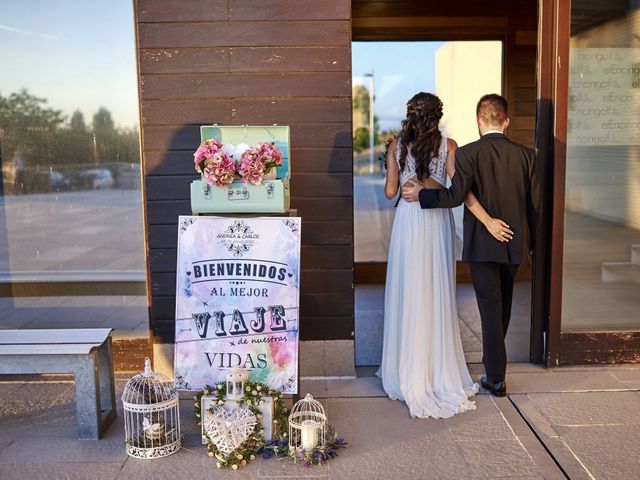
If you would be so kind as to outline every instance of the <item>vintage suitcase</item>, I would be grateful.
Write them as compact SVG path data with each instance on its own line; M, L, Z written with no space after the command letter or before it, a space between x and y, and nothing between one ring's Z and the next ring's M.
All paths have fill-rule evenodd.
M263 180L262 185L245 184L241 181L234 181L231 185L223 187L211 186L201 180L194 180L191 184L191 205L193 213L283 213L290 208L290 190L289 186L290 172L290 153L289 126L201 126L201 141L215 139L224 144L229 144L237 145L243 143L252 146L260 142L273 142L283 152L282 165L276 168L276 178L272 180Z

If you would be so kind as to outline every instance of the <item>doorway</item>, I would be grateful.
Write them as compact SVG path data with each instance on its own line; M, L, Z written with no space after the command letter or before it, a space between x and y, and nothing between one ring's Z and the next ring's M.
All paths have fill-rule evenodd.
M475 120L475 105L479 97L485 93L498 92L505 94L505 42L501 40L467 40L463 41L354 41L352 46L354 178L354 253L356 277L355 294L355 341L356 367L377 366L381 359L384 298L384 280L390 235L393 222L395 201L384 198L384 139L396 134L405 115L406 101L418 91L435 92L444 103L444 114L440 127L444 135L453 138L461 145L474 141L478 136ZM453 210L456 224L457 292L458 317L466 361L470 363L480 363L482 359L482 341L480 319L467 265L460 262L462 246L462 206ZM527 362L530 358L531 322L531 293L530 270L524 268L515 289L512 319L507 339L509 362ZM536 67L533 53L532 69Z

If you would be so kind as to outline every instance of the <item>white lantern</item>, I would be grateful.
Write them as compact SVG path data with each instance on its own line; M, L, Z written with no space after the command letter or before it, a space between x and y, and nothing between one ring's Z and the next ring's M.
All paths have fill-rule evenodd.
M248 379L248 375L246 371L242 369L237 368L232 370L226 374L226 400L236 401L241 400L244 394L244 387L245 383Z
M313 398L311 394L307 394L304 399L299 400L293 407L289 416L289 446L292 453L296 451L302 451L309 452L318 446L326 444L326 426L327 418L322 404Z
M146 357L144 373L135 376L129 380L124 389L122 396L125 424L126 451L129 455L136 458L149 459L158 458L170 455L179 450L181 442L178 393L174 383L163 375L154 373L151 369L150 360Z

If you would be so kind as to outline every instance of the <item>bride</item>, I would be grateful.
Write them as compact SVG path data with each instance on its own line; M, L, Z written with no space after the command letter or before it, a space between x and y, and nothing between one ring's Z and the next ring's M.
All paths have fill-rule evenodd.
M459 329L456 305L456 281L454 252L455 232L451 209L421 209L418 202L409 203L400 198L393 225L389 249L384 308L384 331L382 361L377 374L382 380L384 389L390 398L405 401L412 417L427 418L447 418L464 411L475 409L475 402L469 399L477 392L478 386L472 382L465 361ZM443 114L441 100L433 94L420 92L407 103L407 113L397 140L391 142L388 151L385 194L390 200L407 181L416 180L427 188L445 188L447 177L452 178L455 172L455 152L457 145L453 139L443 138L439 130L439 121ZM466 206L499 241L505 241L498 232L509 227L500 220L491 218L471 192L465 202Z

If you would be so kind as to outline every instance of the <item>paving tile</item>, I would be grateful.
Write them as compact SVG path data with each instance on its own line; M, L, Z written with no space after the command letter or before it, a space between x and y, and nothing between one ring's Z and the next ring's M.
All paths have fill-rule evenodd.
M475 352L469 352L465 351L464 353L465 357L465 360L467 364L480 363L482 360L482 353L481 351Z
M90 460L96 463L123 463L126 457L123 441L101 440L97 441L89 440L78 440L65 437L45 436L36 437L22 437L17 439L0 452L0 464L46 464L60 462L67 462L82 463Z
M548 419L542 414L533 401L525 394L514 394L509 396L509 400L513 401L521 415L528 421L539 435L545 438L557 438L558 434Z
M532 459L542 477L546 480L566 480L566 477L558 467L553 458L548 453L544 446L540 443L539 439L535 437L531 431L526 437L518 437L519 441Z
M461 442L494 439L501 439L506 440L516 438L500 411L497 409L490 396L486 395L479 395L475 397L476 405L476 410L462 413L454 416L445 420L456 441Z
M623 384L606 371L591 371L586 374L582 371L580 375L575 372L565 371L561 369L556 369L544 371L537 373L532 372L520 373L510 370L508 365L507 370L507 385L509 393L530 393L553 392L585 391L600 390L617 390L625 388Z
M546 480L548 479L543 476L502 476L498 478L500 479L498 480ZM489 477L475 477L475 476L470 480L476 480L485 479ZM566 477L562 477L563 479Z
M510 329L507 335L506 342L507 357L509 362L525 362L529 360L530 346L530 334L528 330L525 332L521 332L513 331Z
M300 371L300 375L304 377L322 376L326 375L325 360L325 341L304 341L299 344Z
M539 365L532 364L528 362L509 362L507 366L507 376L514 373L551 373L551 371ZM480 363L476 363L468 365L470 372L475 373L484 373L484 366Z
M494 404L504 418L504 419L516 437L522 437L533 436L531 429L525 422L515 406L513 405L508 397L499 398L491 396L487 396Z
M19 436L33 425L39 423L46 418L51 407L55 405L67 389L72 388L73 384L63 383L33 382L23 383L11 381L0 383L0 432L11 437Z
M318 479L327 479L331 477L327 474L328 475L317 476L313 474L313 471L311 471L305 476L295 476L267 477L263 477L259 476L258 478L267 478L270 480L289 480L293 479L302 478L309 480Z
M122 463L52 463L50 464L0 464L0 477L4 480L23 480L27 479L52 480L79 480L94 479L107 480L116 479L122 467Z
M348 451L360 448L377 450L397 441L406 441L428 439L435 437L447 440L453 441L453 436L444 420L424 419L412 419L404 402L396 401L385 398L362 398L358 399L328 399L328 411L329 423L333 425L339 434L349 442L353 442L353 448L350 444Z
M443 437L431 438L425 437L401 440L397 438L387 438L383 445L379 445L375 448L367 448L366 440L360 448L348 446L347 450L329 464L330 478L355 480L360 479L366 480L381 479L456 479L470 478L472 473L468 466L461 459L461 453L455 443L449 439Z
M474 337L475 338L469 339L462 339L462 341L463 349L465 353L470 352L482 352L482 345L481 341Z
M354 340L329 340L325 342L325 363L326 375L331 376L355 376L355 365L354 361L355 357Z
M640 367L636 367L631 369L617 370L610 370L611 375L619 381L626 384L630 382L637 384L640 383Z
M303 396L309 393L315 398L328 398L327 380L320 380L306 379L302 378L300 382L299 393Z
M23 437L64 438L75 441L78 440L78 432L75 403L51 407L47 412L47 414L40 417L29 425L22 433ZM103 434L101 440L124 443L124 418L122 410L118 408L116 418Z
M514 438L509 440L491 440L487 441L479 440L472 442L462 442L457 444L460 449L465 460L470 467L474 476L482 478L494 478L506 476L516 477L521 476L535 476L540 475L539 470L527 452L517 440Z
M213 478L218 479L253 479L257 478L260 462L259 458L236 471L229 469L217 469L215 458L208 457L204 446L188 450L183 448L174 454L167 457L151 460L139 459L128 457L116 479L121 480L164 480Z
M14 441L14 439L9 437L5 432L3 428L1 431L0 429L0 452Z
M544 417L553 425L583 425L606 424L640 424L640 396L633 392L575 392L569 393L528 394L529 399L533 402Z
M322 477L327 478L329 475L328 464L305 467L303 465L294 463L286 459L269 459L267 460L262 460L259 466L258 478L315 478Z
M383 388L381 379L377 377L358 377L360 378L345 380L327 380L327 388L328 398L339 398L344 397L348 398L365 397L385 397L387 396Z
M569 432L562 437L567 444L591 474L592 478L612 480L624 480L637 478L640 471L640 457L638 453L638 445L640 445L640 425L620 425L618 426L595 426L571 428Z

